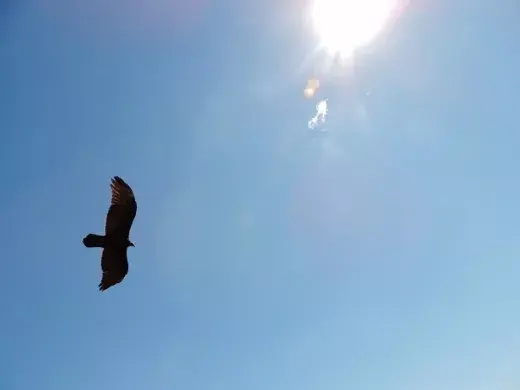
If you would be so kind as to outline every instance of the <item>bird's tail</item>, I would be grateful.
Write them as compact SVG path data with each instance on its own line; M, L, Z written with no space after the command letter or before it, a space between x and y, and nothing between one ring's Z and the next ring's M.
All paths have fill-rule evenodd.
M105 236L98 235L94 234L88 234L83 240L83 244L87 247L91 248L94 247L99 247L103 248L104 246L105 240Z

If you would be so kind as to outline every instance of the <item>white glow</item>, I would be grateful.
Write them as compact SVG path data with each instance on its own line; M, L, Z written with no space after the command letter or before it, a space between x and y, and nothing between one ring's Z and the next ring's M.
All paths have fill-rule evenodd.
M328 112L328 107L327 100L322 100L317 103L316 108L316 113L314 117L309 120L308 125L309 129L313 129L322 124L325 123Z
M326 116L327 112L327 101L325 100L323 100L319 102L316 107L318 116L319 115Z
M367 44L380 32L396 7L397 0L315 0L311 15L314 28L319 37L321 46L332 54L338 54L344 57L350 56L356 48Z

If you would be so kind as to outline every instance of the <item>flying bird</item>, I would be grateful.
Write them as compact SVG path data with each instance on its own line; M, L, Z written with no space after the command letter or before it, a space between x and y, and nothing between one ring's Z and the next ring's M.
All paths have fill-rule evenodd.
M83 239L84 245L89 248L98 247L103 248L101 257L102 279L98 286L100 291L104 291L109 288L119 283L124 279L128 272L127 248L136 246L129 239L130 230L137 211L137 205L132 188L123 180L119 176L114 176L111 181L111 204L107 214L105 226L105 235L89 234Z

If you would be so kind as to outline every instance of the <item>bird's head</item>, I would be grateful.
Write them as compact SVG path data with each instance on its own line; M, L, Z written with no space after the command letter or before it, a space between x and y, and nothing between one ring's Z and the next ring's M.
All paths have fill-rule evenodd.
M135 247L134 243L129 240L127 240L127 246L130 247Z

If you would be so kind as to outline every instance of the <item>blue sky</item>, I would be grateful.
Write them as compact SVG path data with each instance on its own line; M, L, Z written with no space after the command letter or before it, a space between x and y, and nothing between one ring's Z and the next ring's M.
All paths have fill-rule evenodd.
M413 1L392 31L356 60L355 69L325 69L323 58L312 53L317 42L302 17L303 2L194 1L192 7L150 0L148 9L132 1L116 0L110 10L99 0L89 2L50 0L45 2L13 1L0 8L0 143L2 283L0 287L0 388L8 390L51 389L317 390L364 389L513 390L520 386L519 290L517 280L520 275L518 153L520 143L517 95L520 86L519 7L514 1ZM84 248L80 241L87 232L101 232L109 201L109 179L119 174L133 186L140 207L131 236L137 247L129 250L130 272L124 283L102 294L96 291L100 276L99 251ZM306 128L316 103L301 96L307 78L317 74L322 82L318 98L329 98L328 131L321 133Z

